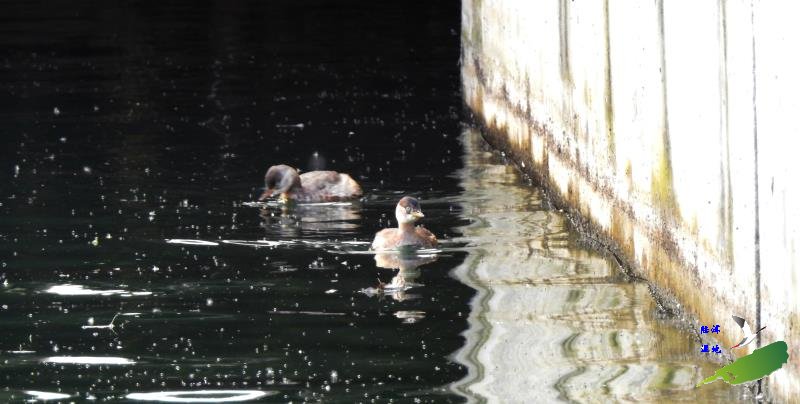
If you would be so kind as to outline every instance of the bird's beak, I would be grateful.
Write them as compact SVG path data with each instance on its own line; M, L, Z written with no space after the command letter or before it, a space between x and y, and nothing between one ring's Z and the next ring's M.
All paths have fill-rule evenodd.
M269 198L273 195L273 190L269 189L266 189L261 195L258 199L259 202L263 201Z
M412 210L411 215L416 218L420 218L424 217L424 215L421 211L417 210L418 211L413 211Z

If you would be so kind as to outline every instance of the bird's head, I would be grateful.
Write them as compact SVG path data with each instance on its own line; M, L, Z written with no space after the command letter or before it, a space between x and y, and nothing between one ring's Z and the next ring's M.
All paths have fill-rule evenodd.
M404 196L398 203L396 207L395 213L398 224L402 224L413 223L424 216L421 209L418 199L408 196Z
M279 194L285 194L294 188L301 186L300 179L298 172L293 168L287 165L277 165L269 168L265 176L265 187L264 191L258 200L261 201Z

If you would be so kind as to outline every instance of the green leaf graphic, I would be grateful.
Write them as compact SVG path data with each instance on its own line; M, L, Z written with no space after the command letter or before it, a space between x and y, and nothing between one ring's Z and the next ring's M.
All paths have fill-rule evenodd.
M735 385L751 381L760 379L781 368L788 360L788 345L783 341L778 341L756 350L751 354L740 358L734 362L717 370L713 375L700 382L697 386L710 383L720 378L730 384Z

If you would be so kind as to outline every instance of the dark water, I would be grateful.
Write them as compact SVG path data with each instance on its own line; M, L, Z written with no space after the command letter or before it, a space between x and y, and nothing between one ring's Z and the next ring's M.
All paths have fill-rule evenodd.
M627 281L604 255L586 248L561 214L554 211L465 125L459 90L459 3L454 1L406 2L302 1L183 3L69 3L69 7L24 2L4 4L0 22L0 189L0 401L52 398L64 400L176 399L192 400L245 399L280 402L647 401L740 399L742 393L720 386L690 390L717 365L695 352L696 340L660 314L645 284ZM252 206L267 166L278 163L348 172L363 184L367 197L354 204L300 206L292 210ZM404 193L421 197L426 226L444 240L442 250L407 260L364 253L377 229L394 225L393 206ZM378 281L388 284L400 290L379 290Z
M459 193L453 172L461 166L458 58L458 4L372 5L365 2L285 2L146 4L131 2L102 7L90 2L61 7L27 3L4 4L0 24L1 153L0 238L2 329L0 380L2 400L23 400L26 390L60 392L77 398L120 398L138 392L220 389L267 391L275 401L364 401L393 398L456 399L441 387L464 376L465 369L446 358L462 344L471 289L447 275L465 254L446 253L426 268L412 297L402 301L368 296L358 291L392 279L392 270L377 268L373 255L340 253L342 249L364 250L369 246L340 241L369 241L376 230L388 225L395 201L405 193L421 195L428 226L446 239L461 220L446 196ZM267 166L283 162L305 169L324 167L353 173L369 195L359 206L307 207L291 213L242 205L258 195ZM216 246L168 244L165 239L291 241L290 246L260 247L220 243ZM108 324L118 312L114 329L81 327Z

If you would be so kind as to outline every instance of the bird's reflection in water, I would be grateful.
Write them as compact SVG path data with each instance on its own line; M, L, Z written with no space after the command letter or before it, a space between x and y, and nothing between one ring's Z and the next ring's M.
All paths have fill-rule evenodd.
M350 233L355 234L358 229L361 216L360 212L361 208L360 202L312 203L296 203L292 202L276 204L270 204L260 209L259 216L263 219L261 226L268 232L286 238L295 238L305 235L315 234L319 235L340 237Z
M435 255L417 255L412 251L402 251L398 252L391 252L379 253L375 255L376 267L397 270L397 274L387 283L383 283L379 277L377 286L364 289L361 291L369 296L390 296L397 301L402 301L416 298L419 296L406 292L410 289L424 285L416 282L420 275L419 267L435 261L439 258Z

